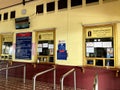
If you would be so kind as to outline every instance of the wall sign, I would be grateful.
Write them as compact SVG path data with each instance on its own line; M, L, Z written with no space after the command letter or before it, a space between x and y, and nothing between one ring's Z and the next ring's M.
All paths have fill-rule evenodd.
M113 35L113 33L112 28L113 30L112 26L107 26L105 27L97 27L87 28L86 31L86 38L99 38L102 37L100 38L107 37L112 37Z
M62 60L67 60L67 55L66 44L64 40L60 40L62 41L59 41L57 53L57 59Z
M17 33L16 36L16 46L15 57L16 59L20 59L31 60L32 51L31 53L32 49L32 32L27 32L25 33Z

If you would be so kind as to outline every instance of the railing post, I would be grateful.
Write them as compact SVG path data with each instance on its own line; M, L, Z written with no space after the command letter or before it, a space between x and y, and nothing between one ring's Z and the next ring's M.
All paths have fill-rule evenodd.
M94 78L93 90L98 90L98 74L96 74Z
M74 90L76 90L76 71L74 71Z
M35 90L36 84L36 77L34 77L33 80L33 90Z
M23 83L25 83L26 75L26 65L24 65L24 69L23 76Z
M6 80L8 80L8 64L7 62L6 69Z
M60 82L61 82L60 86L60 90L63 90L63 85L64 81L63 83L64 79L65 78L61 78Z
M54 69L54 73L53 71L54 75L53 79L54 77L54 90L56 89L56 69Z

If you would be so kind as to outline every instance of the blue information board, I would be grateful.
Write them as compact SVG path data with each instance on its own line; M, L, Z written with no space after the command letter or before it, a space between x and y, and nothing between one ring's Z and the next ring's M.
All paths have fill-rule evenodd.
M67 60L67 54L66 45L63 41L63 43L60 43L58 44L57 57L58 60Z
M31 57L32 53L31 55L32 51L32 32L28 32L24 33L17 33L16 36L16 45L15 58L18 59L22 59L25 60L23 59L27 60L31 60Z

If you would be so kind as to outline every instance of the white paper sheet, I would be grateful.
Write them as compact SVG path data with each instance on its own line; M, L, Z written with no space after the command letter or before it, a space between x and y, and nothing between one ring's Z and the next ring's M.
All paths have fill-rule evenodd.
M53 44L49 44L49 47L47 48L52 49L54 48L54 45Z
M86 50L87 48L87 53L94 53L94 47L87 47Z
M38 48L38 52L42 52L42 48Z
M94 42L94 47L103 47L103 42Z
M103 42L103 47L112 47L112 42Z
M43 48L48 47L48 43L43 43Z

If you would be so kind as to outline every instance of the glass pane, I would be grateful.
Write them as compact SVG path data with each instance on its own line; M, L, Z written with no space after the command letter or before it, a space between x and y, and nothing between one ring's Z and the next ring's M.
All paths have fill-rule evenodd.
M97 2L100 0L86 0L86 4Z
M67 8L67 0L59 0L58 3L58 9L62 9Z
M37 5L36 8L36 14L39 13L43 13L43 4L39 5Z
M52 11L56 10L55 9L55 2L49 2L51 3L47 3L47 12Z
M82 0L71 0L71 7L75 6L82 5Z
M93 65L94 61L93 63L93 60L89 59L88 61L87 59L87 64Z
M114 66L114 60L105 60L105 66Z
M96 66L103 66L103 60L96 60L96 64L95 62Z

